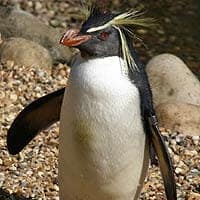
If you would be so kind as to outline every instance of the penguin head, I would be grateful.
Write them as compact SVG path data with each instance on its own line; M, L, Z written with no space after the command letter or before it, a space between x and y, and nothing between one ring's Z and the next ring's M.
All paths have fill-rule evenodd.
M137 65L133 57L132 39L135 33L136 26L140 26L147 27L154 25L154 19L150 18L143 18L142 16L143 12L134 10L132 9L126 12L122 13L113 13L106 10L95 7L91 12L87 20L85 21L80 29L72 29L67 31L63 36L59 42L65 46L78 48L81 52L82 56L96 57L119 56L123 58L126 67L132 71L137 70Z
M61 39L60 43L66 46L78 48L81 52L82 55L85 55L93 57L99 57L114 56L119 55L120 51L120 40L119 33L114 27L110 26L103 26L108 23L116 16L108 11L102 10L95 8L92 12L88 19L84 22L81 28L82 29L71 29L67 31Z

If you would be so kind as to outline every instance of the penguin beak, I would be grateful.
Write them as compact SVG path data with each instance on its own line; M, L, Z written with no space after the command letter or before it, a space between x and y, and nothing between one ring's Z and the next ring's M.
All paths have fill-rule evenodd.
M67 31L62 37L60 41L60 44L65 45L63 46L74 47L79 46L81 44L88 41L93 36L89 35L84 35L80 34L80 30L78 29L71 29Z

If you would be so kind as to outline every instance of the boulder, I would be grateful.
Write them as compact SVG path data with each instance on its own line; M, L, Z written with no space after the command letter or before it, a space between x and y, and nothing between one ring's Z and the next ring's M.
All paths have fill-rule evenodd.
M52 63L52 59L48 50L43 47L37 43L21 38L10 38L10 39L3 41L3 42L0 46L0 58L2 62L9 61L14 61L14 63L21 66L34 67L42 68L48 72L51 72Z
M173 55L169 54L162 54L153 58L147 65L147 71L153 95L153 99L156 112L161 126L171 129L171 130L180 132L187 135L200 135L200 82L181 59Z
M147 71L154 98L155 107L161 104L169 102L176 102L192 104L196 105L200 105L200 82L181 59L171 54L162 54L153 58L147 65Z
M186 135L199 135L200 137L200 106L184 103L164 103L156 107L156 110L159 121L160 126L162 126L176 132L184 133Z
M0 6L0 31L2 35L2 38L17 37L24 38L38 43L49 50L54 62L62 61L67 62L69 61L72 55L71 49L70 51L69 48L63 46L59 44L60 38L62 37L63 31L60 31L60 29L56 29L46 25L43 23L38 19L32 15L22 10L10 7L6 7Z

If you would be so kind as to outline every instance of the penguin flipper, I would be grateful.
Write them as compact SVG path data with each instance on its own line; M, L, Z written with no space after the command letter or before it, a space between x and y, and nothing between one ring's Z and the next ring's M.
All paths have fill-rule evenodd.
M59 120L60 118L60 112L63 98L64 94L65 88L63 88L59 90L42 97L36 100L23 109L18 115L15 119L10 128L8 131L7 138L7 146L9 153L14 155L20 152L37 134L39 131L43 130Z
M149 124L151 128L150 133L151 131L151 133L150 137L153 144L153 146L157 155L164 183L166 194L168 200L177 200L176 185L175 179L174 176L174 172L171 161L170 156L168 152L167 148L164 142L159 129L157 119L155 115L153 115L149 117Z

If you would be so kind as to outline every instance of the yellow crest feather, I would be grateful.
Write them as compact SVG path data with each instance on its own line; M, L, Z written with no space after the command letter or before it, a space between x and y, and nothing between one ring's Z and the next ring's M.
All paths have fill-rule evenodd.
M141 17L144 13L144 12L132 10L129 11L124 13L123 13L117 16L110 22L112 25L121 26L134 26L150 27L155 25L155 20L152 18L147 18Z
M125 62L126 72L127 72L129 68L132 71L137 70L135 71L139 71L139 69L133 58L127 43L127 38L126 40L125 32L129 34L134 35L134 30L136 27L137 26L148 27L155 26L156 24L154 19L152 18L145 18L141 16L145 13L144 12L138 11L132 9L128 11L115 16L115 17L108 22L102 25L97 27L93 27L87 30L88 34L89 33L102 30L107 28L110 26L114 27L117 31L118 30L121 41L122 50L122 54L124 62Z

